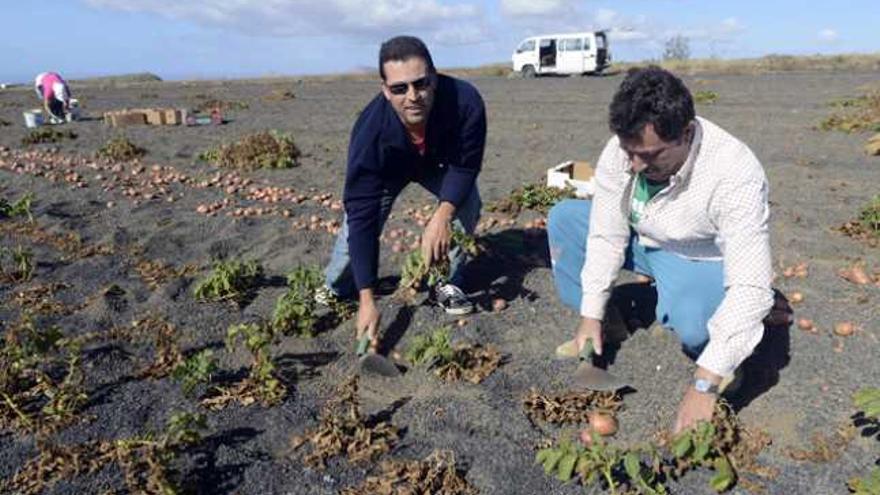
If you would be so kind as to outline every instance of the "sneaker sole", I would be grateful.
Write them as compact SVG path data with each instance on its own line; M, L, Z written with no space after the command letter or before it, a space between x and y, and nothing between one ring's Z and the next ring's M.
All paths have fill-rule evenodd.
M475 308L472 307L468 308L444 308L444 310L447 314L460 316L469 314L473 312Z

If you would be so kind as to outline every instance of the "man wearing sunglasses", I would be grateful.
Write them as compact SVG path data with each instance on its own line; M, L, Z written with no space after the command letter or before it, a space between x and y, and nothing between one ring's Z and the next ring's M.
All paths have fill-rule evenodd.
M764 320L774 303L768 227L768 183L760 162L746 145L707 119L696 116L691 95L680 79L657 66L631 70L617 91L610 106L609 125L615 136L608 141L596 165L596 193L591 201L571 200L559 203L549 213L548 232L554 279L561 300L582 315L571 347L580 351L589 339L598 355L602 352L604 318L611 291L621 268L636 272L654 284L657 293L656 320L676 333L687 356L696 361L696 370L680 404L674 430L678 432L712 416L720 384L736 370L763 338ZM786 324L789 315L773 313L771 324Z
M417 182L437 198L437 205L421 236L421 250L425 260L430 264L449 256L450 280L433 288L433 298L447 313L459 315L472 312L473 306L459 286L465 254L456 248L450 249L451 234L454 227L472 235L479 218L482 205L475 181L481 168L486 136L486 117L482 98L472 84L436 73L431 56L423 42L415 37L399 36L382 43L379 56L379 73L382 79L381 92L363 110L354 126L350 140L344 193L345 221L336 241L330 261L326 269L326 298L358 298L359 304L356 325L358 338L368 332L375 349L380 318L374 299L379 253L379 237L396 197L410 182Z

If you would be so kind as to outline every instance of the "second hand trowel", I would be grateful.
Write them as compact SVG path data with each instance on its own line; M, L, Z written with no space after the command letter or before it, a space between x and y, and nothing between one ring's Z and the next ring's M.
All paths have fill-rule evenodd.
M615 391L630 385L627 382L615 376L604 369L598 367L593 364L593 359L594 351L592 342L588 340L585 344L580 355L580 363L572 376L572 383L577 388L598 391Z
M398 377L401 373L397 366L391 361L385 357L373 352L369 352L370 336L365 332L358 342L356 353L358 357L360 368L362 372L374 374L387 377Z

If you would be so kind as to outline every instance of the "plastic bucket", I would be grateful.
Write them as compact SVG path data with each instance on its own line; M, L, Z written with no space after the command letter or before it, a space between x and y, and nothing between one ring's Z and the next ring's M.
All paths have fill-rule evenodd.
M33 110L22 112L25 120L25 124L27 128L35 128L41 126L43 123L43 117L41 109L35 109Z
M75 121L79 120L81 115L81 108L77 99L71 98L69 104L69 112L64 116L68 122Z

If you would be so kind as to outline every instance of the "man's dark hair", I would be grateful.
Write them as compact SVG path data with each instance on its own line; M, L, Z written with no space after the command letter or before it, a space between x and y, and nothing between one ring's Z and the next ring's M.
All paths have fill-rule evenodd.
M411 36L397 36L384 42L381 46L379 54L379 72L382 79L385 80L384 64L389 61L405 61L414 57L422 58L425 62L430 73L436 72L431 56L426 46L419 38Z
M688 125L695 117L693 99L688 89L680 79L668 71L655 65L647 67L630 69L614 96L609 108L609 128L622 139L633 139L639 137L646 124L651 123L657 135L664 141L673 141L679 139Z

